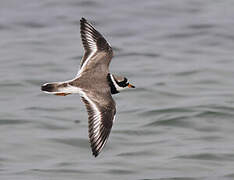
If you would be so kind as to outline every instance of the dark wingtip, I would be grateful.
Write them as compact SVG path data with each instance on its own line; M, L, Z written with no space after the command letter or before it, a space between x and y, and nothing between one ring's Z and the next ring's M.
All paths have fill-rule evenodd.
M84 23L88 21L83 17L80 19L80 23Z
M99 154L97 151L93 150L92 149L93 156L96 158Z

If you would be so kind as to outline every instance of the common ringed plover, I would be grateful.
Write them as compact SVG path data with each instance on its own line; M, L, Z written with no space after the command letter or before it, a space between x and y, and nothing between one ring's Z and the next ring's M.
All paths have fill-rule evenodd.
M93 154L96 158L101 151L106 143L112 127L113 122L115 118L116 110L116 106L115 102L110 94L116 94L125 89L130 88L134 88L134 86L129 83L126 77L117 76L109 73L109 65L111 61L113 54L112 49L110 45L100 33L83 17L80 21L80 29L81 37L85 52L81 61L80 69L77 75L74 79L63 82L59 82L47 83L41 86L41 90L46 93L52 94L60 96L65 96L71 94L78 93L81 97L87 109L88 115L88 119L89 137Z

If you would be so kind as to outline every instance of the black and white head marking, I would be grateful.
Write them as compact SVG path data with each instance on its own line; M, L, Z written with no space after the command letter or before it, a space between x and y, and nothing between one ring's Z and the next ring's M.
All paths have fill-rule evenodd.
M116 77L112 74L109 73L107 77L109 85L111 89L111 94L116 94L123 90L128 88L129 83L126 77L122 77L118 76L118 78L116 75Z

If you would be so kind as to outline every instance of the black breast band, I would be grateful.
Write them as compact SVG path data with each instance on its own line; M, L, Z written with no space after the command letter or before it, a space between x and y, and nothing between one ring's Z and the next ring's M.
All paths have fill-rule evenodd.
M107 78L109 85L111 89L111 94L115 94L119 93L119 90L118 92L113 82L112 81L110 73L108 73Z

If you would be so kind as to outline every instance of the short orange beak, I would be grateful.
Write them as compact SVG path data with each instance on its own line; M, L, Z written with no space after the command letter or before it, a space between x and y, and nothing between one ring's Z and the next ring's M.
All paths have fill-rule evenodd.
M135 88L135 86L130 84L128 84L128 87L131 88Z

